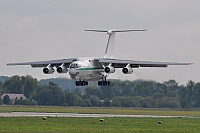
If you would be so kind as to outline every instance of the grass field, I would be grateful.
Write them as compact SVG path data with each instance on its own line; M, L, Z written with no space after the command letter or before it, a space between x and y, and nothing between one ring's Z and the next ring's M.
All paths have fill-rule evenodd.
M162 132L167 133L200 133L200 118L180 118L182 117L174 118L121 118L117 117L111 118L105 117L103 122L99 122L101 118L76 118L70 117L66 118L54 117L48 117L47 120L43 120L42 117L0 117L0 132L15 133L27 132L30 133L58 132L81 133L94 133L92 132L98 133L102 132L111 133L158 133ZM159 109L145 109L123 108L90 108L68 107L37 107L15 106L0 106L0 112L49 112L72 113L81 113L104 114L122 114L145 115L180 116L191 116L200 117L200 111L196 110L190 111L183 110ZM161 121L163 122L160 125L156 122Z
M200 110L193 110L189 111L185 110L180 110L162 109L143 109L125 108L90 108L72 107L44 107L40 106L36 107L16 106L0 106L0 112L48 112L53 113L51 112L62 113L77 113L96 114L122 114L141 115L152 115L171 116L187 116L200 117Z
M16 133L27 132L31 133L33 132L37 133L50 132L54 132L59 133L57 132L76 133L103 133L101 132L112 133L159 133L163 132L168 133L196 133L200 132L200 125L199 121L200 119L196 118L195 119L185 118L159 118L161 119L155 118L104 118L104 122L100 122L99 119L101 118L59 118L53 117L55 118L49 118L43 121L41 117L24 117L16 118L18 117L11 118L7 117L5 118L0 118L0 132L9 132ZM158 121L162 121L162 124L160 125L157 124Z

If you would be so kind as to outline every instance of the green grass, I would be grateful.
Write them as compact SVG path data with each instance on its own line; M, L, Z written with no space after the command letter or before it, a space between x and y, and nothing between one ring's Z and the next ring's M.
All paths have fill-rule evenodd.
M19 133L24 132L35 133L52 132L56 132L83 133L98 133L102 132L115 133L130 133L128 132L135 133L159 133L163 132L168 133L195 133L200 132L200 125L199 121L200 119L196 118L192 119L186 118L134 118L103 118L105 122L100 122L99 119L101 118L60 118L56 117L52 118L48 118L47 120L42 120L42 117L7 117L4 117L0 118L0 132ZM162 121L162 124L160 125L157 124L158 121Z
M198 110L187 111L185 110L180 110L162 109L164 110L158 109L143 109L125 108L90 108L72 107L39 107L41 106L35 107L17 106L0 106L0 112L46 112L69 113L81 113L104 114L123 114L142 115L153 115L172 116L191 116L200 117L200 111Z
M91 133L95 132L100 133L98 132L119 133L125 133L129 132L134 133L158 133L162 132L167 133L195 133L200 132L200 118L117 118L119 117L109 118L105 117L103 122L98 121L102 118L74 118L70 117L64 118L54 117L50 117L46 120L43 120L42 117L0 117L0 132L15 133L27 132L30 133L58 132L60 133L64 132L75 133ZM200 111L196 110L191 111L181 110L176 110L166 109L162 110L158 109L145 109L123 108L90 108L68 107L37 107L15 106L0 106L0 112L49 112L72 113L81 113L104 114L102 113L111 114L117 114L150 115L183 116L196 116L200 117ZM157 124L158 121L162 121L162 124L160 125Z

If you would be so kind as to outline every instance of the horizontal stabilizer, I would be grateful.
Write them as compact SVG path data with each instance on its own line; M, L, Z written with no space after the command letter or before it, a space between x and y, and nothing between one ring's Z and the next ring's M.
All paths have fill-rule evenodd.
M86 30L84 31L98 32L108 32L106 33L110 34L118 32L127 32L140 31L145 31L148 29L141 29L143 30L138 29L124 30L119 30L113 29L111 30Z
M84 30L86 31L99 32L107 32L107 30Z
M114 41L115 39L115 33L120 32L128 32L141 31L145 31L148 29L133 29L119 30L115 29L109 30L103 30L89 29L90 30L86 30L84 31L97 32L104 32L108 34L109 36L105 52L104 58L113 58Z

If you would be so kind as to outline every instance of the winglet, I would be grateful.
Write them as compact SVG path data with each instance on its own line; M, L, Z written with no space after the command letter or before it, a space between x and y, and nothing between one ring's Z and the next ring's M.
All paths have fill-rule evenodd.
M195 63L193 63L188 63L188 65L191 65Z

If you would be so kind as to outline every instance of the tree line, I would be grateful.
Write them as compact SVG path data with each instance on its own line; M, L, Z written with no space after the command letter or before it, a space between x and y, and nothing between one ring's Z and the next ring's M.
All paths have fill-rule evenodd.
M191 108L200 107L200 83L198 82L196 83L190 80L184 85L179 85L175 80L171 80L161 83L154 81L139 80L131 81L111 80L111 86L102 86L100 87L94 84L85 88L76 88L72 90L69 88L62 89L58 84L56 84L52 81L45 84L40 84L38 80L29 75L23 76L19 76L15 75L3 82L0 82L0 94L6 93L19 94L24 94L27 99L21 99L15 100L14 104L31 105L69 106L93 107L94 106L99 107L103 106L108 107L130 107L153 108ZM0 101L0 104L4 104L7 99L7 104L9 104L9 98Z

